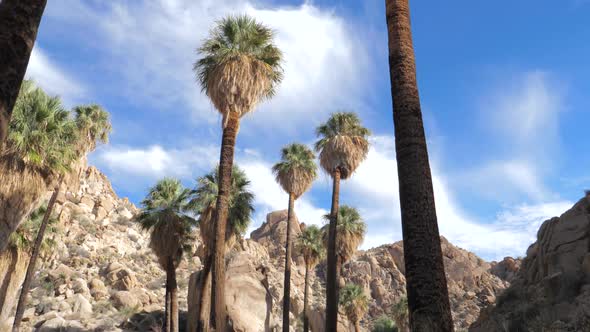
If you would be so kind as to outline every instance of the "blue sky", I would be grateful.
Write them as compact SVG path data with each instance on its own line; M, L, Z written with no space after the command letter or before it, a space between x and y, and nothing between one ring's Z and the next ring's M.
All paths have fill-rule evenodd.
M369 156L352 179L342 185L342 203L359 207L369 227L363 249L401 239L387 50L384 2L380 0L353 1L157 0L133 1L63 0L48 3L27 74L51 93L61 95L68 106L96 101L112 113L114 131L110 143L89 156L90 162L107 174L118 194L139 203L149 186L163 176L180 177L187 186L194 186L194 179L212 169L218 160L221 131L219 116L196 83L191 68L198 55L194 52L216 19L231 13L249 13L277 31L277 42L285 54L285 79L276 98L243 119L238 139L236 162L247 171L257 198L252 230L263 222L267 212L285 207L288 199L275 182L269 168L278 160L280 147L294 141L311 144L315 141L314 129L334 111L342 109L355 110L374 134ZM543 220L561 214L575 202L590 185L587 125L590 121L589 101L586 92L590 90L590 44L585 42L590 32L590 2L581 0L549 1L474 1L432 2L413 0L412 19L420 91L430 151L440 229L449 240L488 259L523 255ZM323 174L310 191L296 203L300 222L322 224L321 217L330 208L330 180Z

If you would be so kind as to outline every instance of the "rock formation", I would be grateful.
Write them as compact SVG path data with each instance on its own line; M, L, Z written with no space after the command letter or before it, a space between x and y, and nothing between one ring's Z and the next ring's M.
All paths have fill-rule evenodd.
M544 221L537 234L537 241L528 248L526 256L522 261L520 269L516 268L517 273L513 277L511 286L498 298L497 305L486 309L469 330L474 332L497 331L590 331L590 195L587 195L561 216ZM510 262L505 266L511 266L510 258L505 260Z

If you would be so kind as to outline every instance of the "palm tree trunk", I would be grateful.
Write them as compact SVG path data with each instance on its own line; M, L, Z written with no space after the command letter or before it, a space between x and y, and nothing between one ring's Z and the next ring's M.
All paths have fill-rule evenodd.
M386 15L389 39L389 54L390 74L394 112L395 137L401 210L408 304L410 315L411 331L453 331L453 326L438 227L430 168L416 77L416 71L410 24L410 12L408 0L386 0Z
M360 323L357 319L354 323L354 326L355 332L359 332L361 331L360 327Z
M219 181L218 194L216 206L217 210L215 216L214 258L212 283L214 284L214 298L215 304L212 308L215 312L216 332L226 332L226 327L227 313L225 301L225 239L229 201L228 203L231 186L231 177L234 155L234 151L237 134L239 127L239 115L235 112L229 111L227 123L223 131L219 168Z
M31 52L33 48L41 18L48 0L4 0L0 2L0 51L0 95L0 150L2 147L3 143L7 136L8 126L14 105L19 92L22 81L26 72Z
M340 169L337 168L332 175L333 179L333 188L331 208L329 230L327 254L327 270L326 293L326 313L325 330L337 332L338 308L338 296L339 291L337 261L336 251L337 231L337 225L339 205Z
M167 332L169 332L170 320L170 314L169 316L170 308L170 295L168 285L167 287L168 282L166 283L165 292L165 306L164 317L163 330Z
M304 298L303 319L303 326L304 332L309 332L309 322L307 314L308 310L309 285L309 267L306 263L305 274Z
M25 309L27 296L34 273L36 264L47 226L56 201L62 181L65 176L61 175L51 197L37 235L25 277L21 290L13 324L13 332L19 332L20 325Z
M292 249L291 240L291 224L293 216L294 204L295 198L293 193L289 193L288 214L287 220L286 241L285 246L286 250L285 259L284 287L283 308L283 332L289 332L289 324L290 302L290 291L291 269L291 247Z
M169 326L168 331L173 332L178 332L178 310L177 287L176 272L172 257L168 257L166 272L167 276L166 286L166 290L169 295L169 304L167 312L167 316L166 320L169 322Z
M207 254L201 274L199 277L199 293L200 297L197 305L198 319L197 328L197 332L208 332L210 327L211 298L211 282L211 274L212 258L211 254Z

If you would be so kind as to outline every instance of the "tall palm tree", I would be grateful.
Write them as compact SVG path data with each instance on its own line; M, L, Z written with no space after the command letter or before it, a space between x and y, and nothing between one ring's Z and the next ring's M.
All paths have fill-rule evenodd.
M215 232L213 220L218 195L219 167L216 167L213 171L198 179L196 188L192 193L188 208L199 216L200 234L204 245L203 256L204 260L203 269L198 281L200 298L197 302L198 321L197 326L197 331L209 331L210 304L211 282L211 271L213 248L213 240ZM244 171L234 164L232 169L228 219L229 223L225 235L226 251L233 246L235 239L245 233L251 221L250 217L254 210L253 206L254 194L249 191L250 183Z
M0 51L0 97L0 152L6 138L13 108L19 92L21 84L25 75L29 60L36 38L38 29L47 0L1 0L0 5Z
M315 163L315 154L306 146L298 143L294 143L287 146L282 149L281 161L275 164L272 169L277 181L289 196L288 207L287 228L285 246L286 250L285 259L284 284L283 311L283 332L289 332L290 292L292 244L291 235L291 224L293 220L294 208L294 202L298 198L306 191L310 188L317 175L317 167Z
M325 253L325 247L322 238L322 232L315 224L304 228L303 230L296 240L296 251L303 256L305 263L305 283L304 298L303 321L304 332L309 332L309 320L307 314L308 310L309 292L309 271L315 267L323 257Z
M100 105L94 104L78 106L73 109L76 117L75 121L79 131L83 150L88 151L93 151L96 147L97 142L106 143L108 142L110 131L111 133L112 128L110 120L109 113L103 109Z
M21 92L16 102L10 124L10 133L0 154L0 218L7 227L0 227L0 250L5 249L10 235L27 217L34 210L40 205L43 194L47 189L55 185L55 180L62 174L68 171L72 162L77 156L75 145L77 138L77 130L70 113L62 106L60 98L47 95L44 91L37 87L30 81L25 81L22 85Z
M341 271L341 266L350 260L362 243L366 232L366 225L357 209L346 205L340 207L338 216L336 253L337 259L337 270L339 274ZM328 225L323 227L323 241L327 246L328 240ZM330 216L326 215L324 218L328 221L330 220Z
M336 226L338 222L338 210L340 180L349 178L360 164L367 157L369 147L368 138L370 131L362 126L358 117L355 113L347 112L339 112L331 115L327 122L316 129L316 134L320 138L315 145L315 149L319 154L321 167L333 178L333 187L329 229L329 238L327 250L326 314L326 331L337 331L338 302L338 276L336 252Z
M249 16L229 16L217 22L210 35L199 49L201 57L193 67L202 88L222 117L223 132L219 166L220 178L218 200L216 204L215 222L216 234L215 239L222 239L226 231L230 186L235 144L241 117L252 111L261 100L270 98L275 95L276 89L282 78L282 53L274 44L274 32ZM223 250L225 245L224 241L215 241L215 257L213 269L213 279L215 295L215 318L217 331L225 332L227 315L224 286L225 274L225 256Z
M355 328L355 332L360 332L360 321L366 313L368 311L369 299L360 286L355 284L347 284L342 290L340 294L340 304L343 308L349 320L353 323Z
M453 326L439 235L431 174L416 77L416 70L410 23L410 10L408 0L386 0L386 16L388 29L390 77L392 88L393 114L395 130L395 141L403 237L405 269L406 273L410 326L413 331L453 331Z
M190 248L190 244L193 240L192 233L192 227L197 225L196 221L186 213L190 190L183 187L179 180L167 178L158 182L155 186L151 188L146 198L142 201L143 211L136 219L143 229L151 232L150 241L150 246L158 258L159 263L166 272L166 331L178 332L178 307L177 292L176 269L180 263L184 252Z

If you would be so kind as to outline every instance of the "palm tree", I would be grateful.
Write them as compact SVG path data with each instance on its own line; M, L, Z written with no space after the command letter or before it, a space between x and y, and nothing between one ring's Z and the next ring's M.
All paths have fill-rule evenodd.
M192 227L197 225L196 220L186 214L190 190L183 187L179 180L168 178L159 181L151 190L142 202L143 210L136 220L143 229L151 232L150 241L150 246L158 258L159 263L166 272L166 331L178 332L178 309L177 292L176 269L180 263L184 252L189 248L192 241Z
M291 241L291 224L293 220L294 208L294 202L298 198L306 191L310 188L317 175L317 167L315 163L315 156L311 150L306 146L298 143L294 143L282 148L282 154L281 161L275 164L272 169L277 181L289 196L286 239L285 246L286 250L285 261L284 284L283 311L283 332L289 332L290 292L291 268Z
M343 308L349 320L353 323L355 328L355 332L360 332L360 321L367 311L368 311L369 299L365 294L363 290L359 285L353 284L347 284L342 290L340 294L340 304Z
M34 210L40 205L42 196L48 187L54 186L57 178L69 170L71 164L77 157L75 146L77 135L76 126L68 111L63 108L60 98L48 96L44 91L37 87L30 81L25 81L22 85L21 92L15 105L10 124L10 133L0 154L0 219L8 226L0 228L0 250L5 249L10 235L27 217Z
M36 38L38 29L47 0L2 0L0 4L0 51L0 94L0 152L6 139L11 116L28 64L29 60Z
M362 126L357 115L350 112L339 112L331 115L327 122L316 129L316 134L320 138L315 145L315 149L320 155L320 165L333 178L333 188L329 230L329 238L327 252L326 313L326 331L337 331L338 302L338 275L336 253L336 226L338 222L338 207L340 180L349 178L360 164L367 157L369 147L368 138L370 131Z
M315 224L304 228L302 232L298 237L296 241L296 251L303 256L305 263L305 279L304 302L303 316L304 332L309 332L309 321L307 316L309 296L309 271L316 266L325 254L325 249L322 237L322 232Z
M82 140L82 147L85 152L92 151L96 148L96 142L106 143L108 142L110 131L111 133L112 127L110 121L109 113L104 110L100 105L94 104L89 105L77 106L73 110L76 116L75 121L80 133L80 137Z
M204 260L203 269L198 281L200 298L197 302L198 322L197 331L209 331L209 323L210 297L205 295L211 293L211 271L213 247L213 240L215 232L213 220L218 195L219 167L216 167L213 171L198 179L196 188L192 193L188 208L199 216L200 233L204 246L203 254ZM226 251L233 246L236 237L243 236L251 221L250 217L254 210L253 206L254 194L249 191L250 182L243 170L234 164L231 175L231 187L229 197L229 212L228 217L229 223L225 235Z
M336 253L337 259L337 270L339 274L341 271L341 266L350 260L362 243L366 230L366 225L362 219L357 209L346 205L340 207L338 216ZM322 234L324 243L327 245L328 241L328 231L326 228L329 224L325 226L324 225ZM324 218L328 221L330 220L330 216L327 214Z
M400 332L406 332L410 331L408 324L409 319L408 304L408 300L406 296L403 296L399 301L392 306L392 314L398 328Z
M389 58L392 98L394 109L395 140L404 250L404 257L407 285L407 293L411 331L453 331L453 326L439 235L432 181L416 77L416 71L410 23L410 12L408 0L386 0L386 15L389 38Z
M215 216L216 239L222 239L226 231L230 186L235 144L241 116L252 111L261 100L270 98L275 95L276 89L282 78L282 53L274 44L274 32L249 16L229 16L219 21L199 49L201 57L193 66L203 90L211 100L215 107L222 116L223 131L219 167L220 180L218 198L216 205L217 209ZM213 279L215 295L215 318L217 331L225 332L227 312L226 314L224 283L225 277L225 256L223 250L225 245L224 241L215 241L215 257L213 269Z

